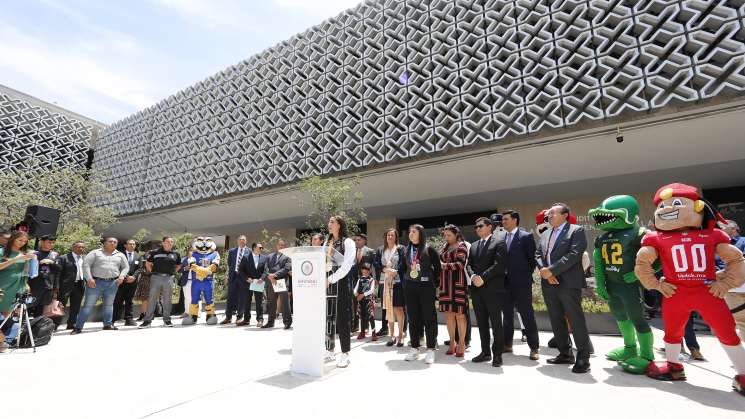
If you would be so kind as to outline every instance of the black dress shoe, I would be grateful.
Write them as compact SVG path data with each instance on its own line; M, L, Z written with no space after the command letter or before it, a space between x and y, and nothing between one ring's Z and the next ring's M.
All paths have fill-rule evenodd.
M141 313L138 318L137 321L143 321L145 316L145 313Z
M103 328L103 330L118 330L118 328L116 326L112 325L105 325Z
M125 321L124 326L137 326L137 323L133 320L131 319L129 319Z
M492 364L493 367L501 367L503 363L501 356L498 356L493 359Z
M473 362L477 363L490 361L492 360L492 356L490 354L482 353L472 359L472 363Z
M293 327L290 325L285 325L284 328L284 330L289 330Z
M548 348L550 348L554 349L557 347L556 342L556 341L555 337L551 337L553 338L550 338L547 344Z
M577 360L572 369L572 372L580 374L581 373L586 373L590 371L590 364L589 360L585 359L577 359Z
M573 355L567 354L559 354L559 355L553 358L548 359L546 363L553 364L574 364L575 362L575 358Z
M274 324L268 323L264 325L260 328L264 329L273 328L274 326Z
M72 332L69 334L74 335L76 335L82 333L82 330L81 329L73 328Z
M382 328L377 332L377 336L388 336L389 332L387 328Z
M450 346L450 340L446 340L443 342L444 346Z

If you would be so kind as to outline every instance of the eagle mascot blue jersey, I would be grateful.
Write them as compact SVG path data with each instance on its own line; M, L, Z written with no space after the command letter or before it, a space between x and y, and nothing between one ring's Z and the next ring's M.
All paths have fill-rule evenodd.
M220 258L219 254L216 250L216 245L211 237L197 237L193 244L191 254L188 259L189 271L188 276L191 281L191 299L189 309L189 317L184 318L183 325L190 325L196 323L198 316L198 305L201 298L205 299L205 309L207 313L206 321L208 325L218 324L214 309L213 297L214 275L220 262Z

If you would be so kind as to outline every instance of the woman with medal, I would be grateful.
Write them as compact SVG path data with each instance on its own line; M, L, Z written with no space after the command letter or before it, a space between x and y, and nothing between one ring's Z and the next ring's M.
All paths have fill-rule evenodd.
M348 275L355 263L356 249L354 241L348 237L348 232L345 220L338 215L329 217L328 226L329 235L325 245L327 249L327 261L332 255L334 249L344 255L343 262L336 270L327 263L327 270L332 272L328 277L329 288L336 286L336 327L338 331L342 353L337 362L337 367L345 368L350 364L349 355L351 344L350 334L351 330L351 292Z
M399 238L398 231L394 228L390 228L384 232L385 244L378 249L375 260L376 270L382 274L381 281L383 285L382 304L385 315L383 321L388 323L391 339L387 342L386 346L404 347L404 326L405 322L404 305L404 295L403 278L405 274L405 265L404 248L398 242ZM397 320L399 326L397 339L394 334L394 325Z
M425 360L426 364L433 364L435 360L435 349L437 345L437 321L435 303L437 296L436 290L439 279L441 268L439 256L436 250L427 244L423 226L416 224L409 227L408 237L410 242L405 253L406 267L404 287L406 305L409 317L409 325L411 337L411 352L406 356L405 361L414 361L418 359L420 354L420 341L425 333L427 350Z

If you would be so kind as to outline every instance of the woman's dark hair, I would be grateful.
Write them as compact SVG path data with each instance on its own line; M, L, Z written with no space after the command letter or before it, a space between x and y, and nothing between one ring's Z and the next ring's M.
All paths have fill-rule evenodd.
M410 225L408 230L415 229L418 231L419 241L419 243L417 247L417 251L420 255L422 253L426 245L426 234L424 228L421 224L412 224L414 225Z
M13 245L18 239L23 238L27 238L27 243L21 248L18 250L22 253L26 253L28 249L28 241L29 237L27 233L20 231L15 231L11 233L11 234L6 245L4 246L3 251L3 256L2 260L6 261L9 259L9 255L12 250Z
M346 221L342 217L338 215L334 215L329 218L332 219L340 225L339 232L339 239L342 243L348 236L348 231ZM329 230L329 242L333 242L333 235Z
M459 230L456 236L456 240L459 242L465 242L465 238L462 232L462 231Z
M448 231L454 234L456 238L456 242L457 244L460 240L459 241L459 236L462 236L461 233L460 229L456 226L452 224L448 224L443 228L443 232ZM449 244L446 242L444 245L444 249L448 248Z
M384 242L383 246L383 250L388 248L387 241L387 237L390 232L393 232L395 236L395 241L396 245L398 244L399 240L399 234L397 229L395 228L390 228L386 229L383 235Z

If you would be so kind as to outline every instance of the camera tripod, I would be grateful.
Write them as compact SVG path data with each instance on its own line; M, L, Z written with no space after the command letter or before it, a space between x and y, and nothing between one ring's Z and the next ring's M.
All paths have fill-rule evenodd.
M19 326L20 324L18 335L16 338L16 342L15 349L20 348L21 339L24 332L23 328L24 320L27 328L27 332L29 335L31 346L35 354L36 350L36 347L32 330L31 328L30 319L27 306L27 301L33 297L23 298L19 295L14 306L9 315L0 325L0 331L7 322L11 320L14 314L17 310L19 314Z

